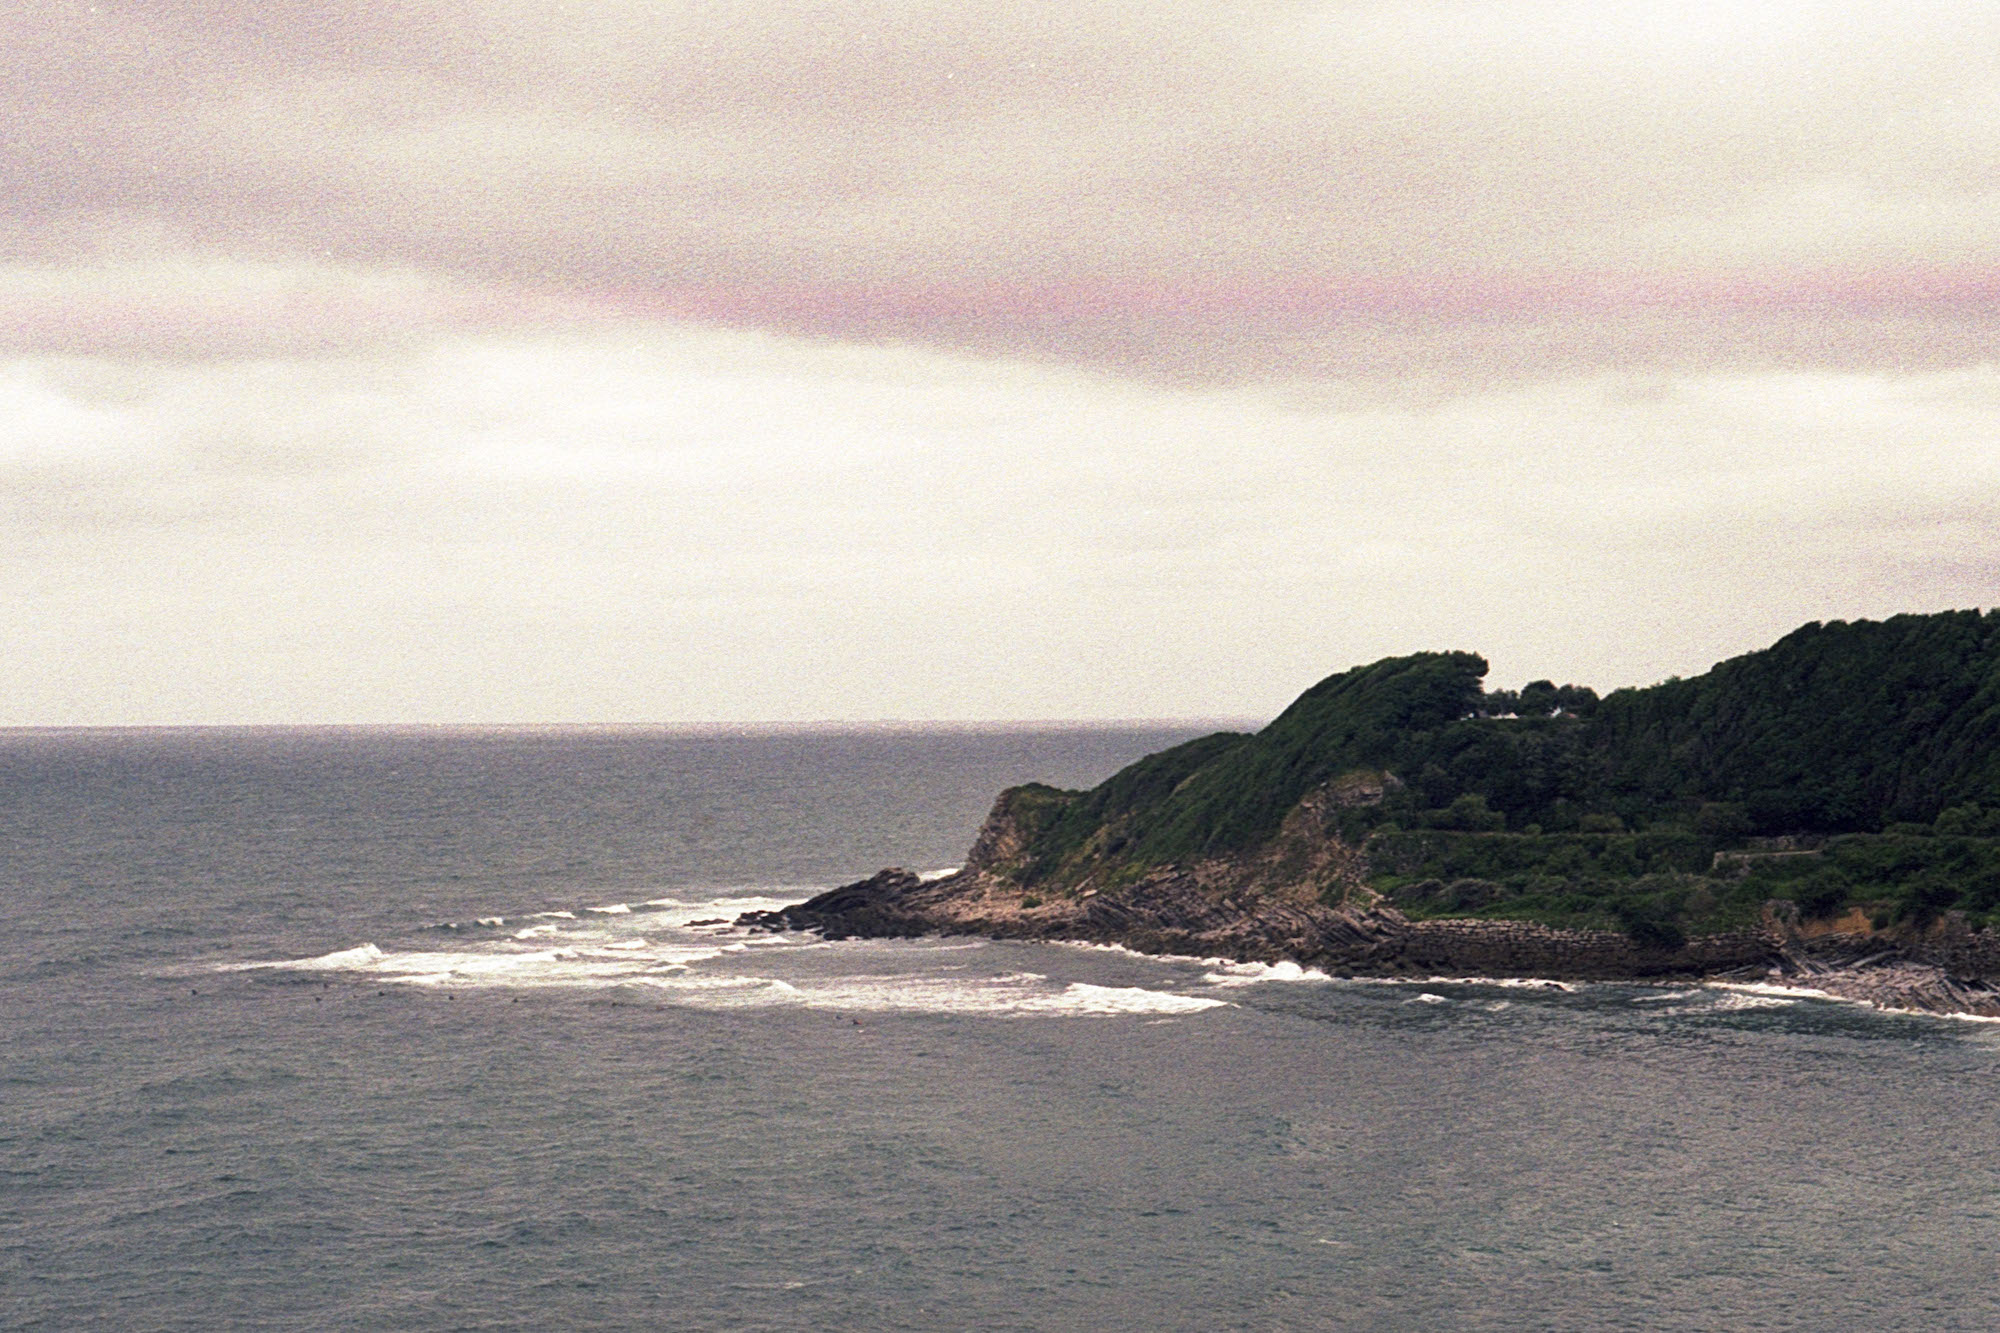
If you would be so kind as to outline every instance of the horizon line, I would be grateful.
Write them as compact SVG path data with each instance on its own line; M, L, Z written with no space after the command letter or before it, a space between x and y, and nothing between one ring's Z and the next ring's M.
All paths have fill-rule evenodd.
M800 721L550 722L349 722L139 723L0 723L0 735L76 733L265 732L509 733L513 734L599 732L711 734L852 733L903 731L962 731L1103 730L1133 728L1204 726L1261 728L1269 719L1208 716L1179 717L998 719L831 719Z

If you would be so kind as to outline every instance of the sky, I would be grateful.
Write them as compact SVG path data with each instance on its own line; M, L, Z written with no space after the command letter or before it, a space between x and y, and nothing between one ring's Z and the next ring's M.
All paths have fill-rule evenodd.
M1394 653L1478 650L1499 687L1544 677L1607 689L1697 673L1804 623L2000 603L2000 6L1977 2L1313 0L451 0L41 0L0 14L0 724L501 723L1269 717L1323 675Z

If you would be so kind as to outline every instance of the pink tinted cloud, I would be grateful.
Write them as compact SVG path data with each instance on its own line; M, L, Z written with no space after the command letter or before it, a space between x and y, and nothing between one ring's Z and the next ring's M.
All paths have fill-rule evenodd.
M195 264L85 270L59 275L47 270L0 272L0 350L20 354L96 354L200 359L254 356L335 354L459 334L544 328L599 316L555 289L306 267Z
M2000 265L1943 269L1887 268L1798 272L1763 271L1513 275L1466 271L1388 277L1288 278L1256 275L1241 278L1166 276L1144 283L1095 280L1026 283L913 281L677 284L581 288L578 297L601 307L718 323L778 323L807 330L834 331L875 324L993 322L1042 324L1113 317L1255 318L1307 324L1328 319L1417 317L1447 320L1573 315L1615 316L1648 311L1759 313L1834 312L1861 315L1988 313L2000 309Z
M751 280L617 285L472 279L406 270L191 261L75 270L0 269L0 350L16 353L88 353L190 358L325 354L468 335L521 333L636 319L767 330L811 338L911 339L1043 358L1070 359L1145 376L1239 378L1284 360L1370 372L1462 371L1468 359L1512 375L1523 364L1576 371L1624 363L1672 369L1677 355L1704 366L1745 353L1753 360L1934 364L1973 357L2000 306L2000 266L1530 274L1438 271L1378 277L1164 273L1157 281L941 281L925 278L774 283ZM1436 336L1401 345L1388 335L1412 328ZM1685 337L1640 336L1664 323L1688 331ZM1273 353L1272 338L1292 340L1290 353Z

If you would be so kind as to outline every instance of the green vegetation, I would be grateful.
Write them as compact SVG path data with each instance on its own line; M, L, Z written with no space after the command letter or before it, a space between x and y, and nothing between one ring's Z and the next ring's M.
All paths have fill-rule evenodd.
M1372 886L1415 915L1474 914L1612 926L1651 942L1752 922L1766 899L1790 900L1805 919L1834 917L1857 905L1874 921L1923 923L1950 909L1982 922L2000 920L2000 612L1961 611L1804 626L1768 649L1724 662L1703 676L1598 697L1586 688L1537 680L1519 691L1482 691L1486 662L1470 652L1423 653L1362 666L1322 680L1256 735L1216 734L1143 759L1087 793L1023 787L1007 795L1025 846L1008 871L1047 890L1128 882L1160 866L1256 856L1307 797L1331 834L1367 850Z

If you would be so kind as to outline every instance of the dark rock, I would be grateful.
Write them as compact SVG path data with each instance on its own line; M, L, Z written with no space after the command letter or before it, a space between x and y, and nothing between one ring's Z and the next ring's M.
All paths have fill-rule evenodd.
M930 933L935 927L901 907L901 900L923 884L917 875L900 868L888 868L869 878L827 892L805 902L774 911L746 913L736 920L740 926L772 930L817 930L830 940L856 936L906 936Z

